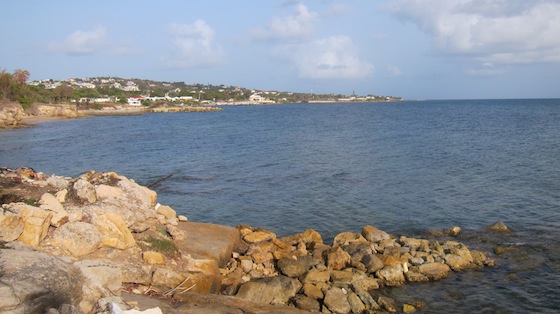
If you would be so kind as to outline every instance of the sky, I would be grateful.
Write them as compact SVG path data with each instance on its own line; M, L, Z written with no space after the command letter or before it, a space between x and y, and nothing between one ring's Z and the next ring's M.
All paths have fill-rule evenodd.
M560 0L324 0L292 1L288 0L186 1L124 1L43 1L20 0L2 2L0 13L0 70L11 72L17 69L29 70L31 80L80 78L103 76L149 79L161 81L236 86L252 89L334 94L383 95L398 96L411 99L550 98L560 98Z

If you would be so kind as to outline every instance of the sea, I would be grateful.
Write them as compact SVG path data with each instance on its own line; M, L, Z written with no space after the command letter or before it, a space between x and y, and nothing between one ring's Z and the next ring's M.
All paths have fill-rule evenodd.
M158 193L158 202L170 206L193 221L231 225L246 224L271 230L281 237L315 228L328 243L340 232L360 232L363 226L372 225L391 234L430 238L430 231L459 226L464 231L454 240L466 243L470 248L487 251L496 261L495 267L457 273L442 281L382 289L378 293L394 298L400 303L420 300L426 303L422 313L555 313L560 311L560 99L509 99L505 100L440 100L363 103L293 104L251 106L224 106L221 111L200 113L157 113L134 116L107 116L43 122L34 127L0 132L0 166L13 168L24 166L46 173L75 177L89 170L116 172L144 185L156 184L151 188ZM487 226L499 221L506 223L512 234L496 234L487 230Z

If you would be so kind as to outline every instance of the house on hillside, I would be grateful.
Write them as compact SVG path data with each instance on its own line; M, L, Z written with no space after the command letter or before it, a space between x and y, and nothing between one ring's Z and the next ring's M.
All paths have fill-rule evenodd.
M145 98L142 96L132 96L127 99L127 104L131 106L141 106L142 104L142 100Z

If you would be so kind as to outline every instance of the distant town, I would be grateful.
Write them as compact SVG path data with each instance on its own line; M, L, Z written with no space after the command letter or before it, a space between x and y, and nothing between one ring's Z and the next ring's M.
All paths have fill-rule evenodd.
M120 104L139 107L144 106L151 107L164 105L183 106L195 106L256 105L290 103L368 102L376 102L399 101L401 97L372 95L356 95L300 93L249 89L237 86L201 84L187 84L183 82L164 82L141 79L132 79L113 77L96 77L94 78L73 78L65 80L41 80L31 81L27 83L30 88L38 90L42 89L52 91L52 101L58 101L76 103L91 106L103 106L107 104Z

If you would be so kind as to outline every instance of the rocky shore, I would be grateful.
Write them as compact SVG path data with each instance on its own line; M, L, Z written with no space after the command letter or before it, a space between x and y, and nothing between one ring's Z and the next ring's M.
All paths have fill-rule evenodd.
M364 226L361 233L343 232L336 236L332 244L324 243L321 235L312 229L286 237L279 237L271 231L244 225L232 227L192 222L169 207L158 203L156 192L114 172L87 172L75 178L47 175L29 168L8 169L0 167L0 313L301 313L305 312L348 313L422 312L426 305L420 300L405 303L386 297L380 292L386 287L445 279L450 273L471 269L477 270L495 265L489 253L469 249L465 244L451 240L425 239L391 235L372 226ZM459 227L440 232L452 235L461 232Z
M38 122L53 119L68 119L91 116L108 116L131 115L141 115L150 112L154 113L171 112L209 112L222 110L218 107L196 106L163 106L151 108L125 106L117 105L104 107L99 110L89 109L91 110L78 110L76 105L62 104L34 104L25 111L18 103L0 103L0 129L8 129L12 128L25 127Z

